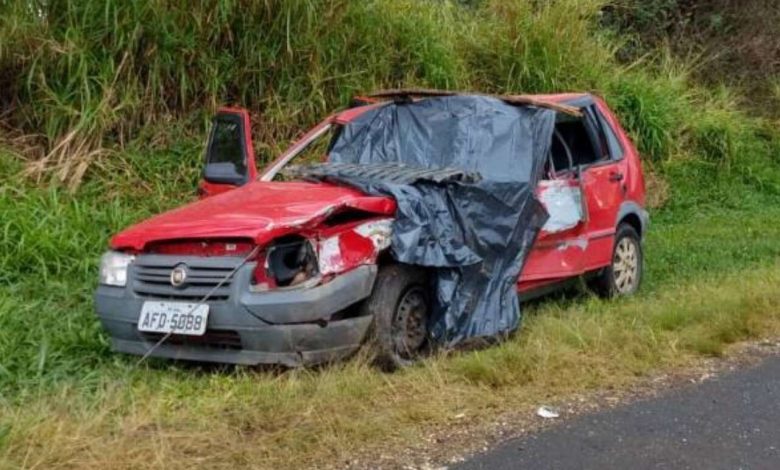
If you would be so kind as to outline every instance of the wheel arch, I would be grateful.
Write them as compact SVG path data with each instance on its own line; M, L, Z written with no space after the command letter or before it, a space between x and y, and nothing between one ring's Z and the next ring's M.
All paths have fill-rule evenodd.
M644 239L644 237L649 225L649 216L646 210L637 203L633 201L626 201L621 204L617 218L616 227L624 223L629 225L634 228L641 239Z

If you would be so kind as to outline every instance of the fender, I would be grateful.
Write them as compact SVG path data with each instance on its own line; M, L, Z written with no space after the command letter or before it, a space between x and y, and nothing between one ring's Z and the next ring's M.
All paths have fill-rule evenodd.
M650 225L649 214L647 210L646 210L635 201L628 200L621 203L618 211L617 218L615 222L615 227L626 217L630 215L634 215L638 218L640 225L640 238L644 239L645 234Z

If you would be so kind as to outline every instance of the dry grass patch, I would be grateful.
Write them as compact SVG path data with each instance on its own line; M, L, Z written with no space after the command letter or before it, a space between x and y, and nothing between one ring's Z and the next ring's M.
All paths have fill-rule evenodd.
M262 372L244 369L218 372L192 368L165 371L152 367L141 370L127 368L125 376L114 374L90 392L74 385L18 404L5 404L0 420L0 455L8 467L45 467L181 468L200 465L216 468L247 466L262 468L297 468L314 465L339 465L355 454L373 448L390 450L414 443L433 430L458 424L456 417L465 414L471 422L486 422L503 412L553 400L587 390L625 387L651 372L682 366L702 355L719 355L725 345L739 340L780 332L780 265L695 282L673 289L625 301L605 302L594 298L547 301L531 308L520 335L497 347L475 352L436 357L417 367L392 375L381 374L359 359L319 370L295 370L284 373Z

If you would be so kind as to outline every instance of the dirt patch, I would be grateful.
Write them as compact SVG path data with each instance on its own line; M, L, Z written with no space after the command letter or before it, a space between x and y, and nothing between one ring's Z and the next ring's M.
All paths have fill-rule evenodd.
M639 400L649 399L663 394L674 388L692 386L742 368L755 366L766 357L780 355L780 338L769 338L761 340L741 343L731 346L722 357L703 359L688 367L664 372L641 378L629 387L618 389L605 389L573 395L563 400L544 403L502 414L486 424L464 414L454 415L446 426L442 426L430 433L416 445L403 449L371 449L349 460L327 468L424 469L446 469L449 465L463 461L470 456L498 446L506 441L542 431L584 414L605 410ZM536 416L536 406L550 405L559 411L560 417L556 419L546 419Z
M665 179L661 176L657 170L648 165L644 165L643 170L646 189L646 206L651 209L658 209L664 206L669 198L669 186Z

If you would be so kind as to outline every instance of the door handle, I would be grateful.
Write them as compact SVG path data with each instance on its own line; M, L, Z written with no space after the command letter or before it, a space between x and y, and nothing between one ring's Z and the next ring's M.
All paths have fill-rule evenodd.
M609 177L609 181L612 182L618 182L622 181L624 177L623 173L619 172L610 172Z

